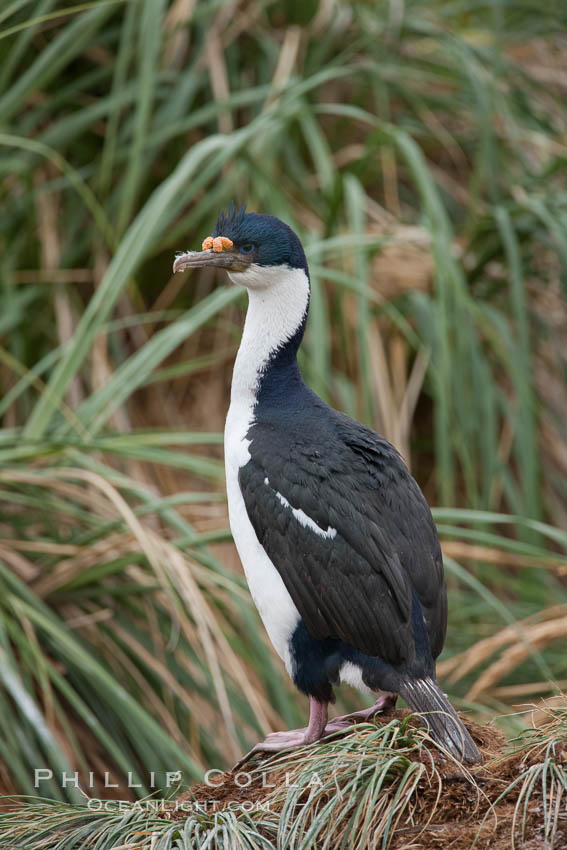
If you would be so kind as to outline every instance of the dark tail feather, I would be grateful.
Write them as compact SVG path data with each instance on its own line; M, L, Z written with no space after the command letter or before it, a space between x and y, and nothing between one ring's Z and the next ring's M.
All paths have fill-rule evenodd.
M481 756L474 742L451 704L434 679L428 677L423 679L407 680L400 690L400 694L408 704L410 708L421 715L429 728L431 736L442 746L458 759L470 764L481 762Z

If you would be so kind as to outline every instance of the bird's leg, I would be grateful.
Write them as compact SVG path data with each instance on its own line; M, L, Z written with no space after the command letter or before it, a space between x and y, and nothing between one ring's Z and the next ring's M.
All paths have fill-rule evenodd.
M325 726L325 735L344 730L358 723L366 722L379 713L389 711L395 707L398 696L397 694L386 693L381 695L371 707L349 714L334 718Z
M310 713L308 726L299 729L270 733L264 740L255 745L232 769L237 770L255 754L261 752L271 753L301 747L318 741L326 731L328 716L328 702L318 700L310 696Z

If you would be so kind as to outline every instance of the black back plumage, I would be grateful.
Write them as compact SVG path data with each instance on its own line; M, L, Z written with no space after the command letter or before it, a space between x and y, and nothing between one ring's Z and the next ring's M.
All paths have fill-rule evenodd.
M317 639L338 638L362 652L419 675L429 675L434 668L433 660L440 652L445 638L447 605L440 546L430 510L420 490L397 451L380 435L326 405L304 385L297 369L283 362L283 351L266 372L260 386L254 420L248 434L250 461L240 469L239 480L247 511L257 537L280 574L309 632ZM294 508L317 524L320 534L296 517Z

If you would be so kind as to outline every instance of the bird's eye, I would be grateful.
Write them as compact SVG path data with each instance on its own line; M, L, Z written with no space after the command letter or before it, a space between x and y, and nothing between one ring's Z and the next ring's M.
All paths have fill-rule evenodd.
M247 254L251 254L255 249L255 245L251 243L245 243L241 245L240 245L239 249L240 253Z

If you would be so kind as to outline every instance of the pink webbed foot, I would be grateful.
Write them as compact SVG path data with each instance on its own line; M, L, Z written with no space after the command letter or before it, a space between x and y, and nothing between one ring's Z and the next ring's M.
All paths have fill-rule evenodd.
M328 716L328 703L320 701L310 697L310 712L309 725L300 729L270 733L263 741L256 744L232 769L238 769L257 753L274 753L301 747L319 741L325 732Z
M234 765L233 770L237 770L257 753L264 753L268 754L300 748L314 742L306 735L308 726L300 729L285 731L280 731L271 733L262 741L258 743L244 756Z
M379 713L388 711L394 708L397 700L397 694L383 694L376 701L373 706L363 710L334 718L331 722L327 722L328 714L328 704L310 697L310 717L308 726L299 729L270 733L265 739L254 746L245 756L236 763L232 770L237 770L255 755L259 753L275 753L294 749L308 745L332 734L340 732L346 732L358 723L366 722Z
M368 708L349 714L340 716L332 719L326 726L324 732L325 736L338 732L348 731L353 726L359 723L369 722L376 714L390 711L395 707L397 699L397 694L382 694L373 705Z

